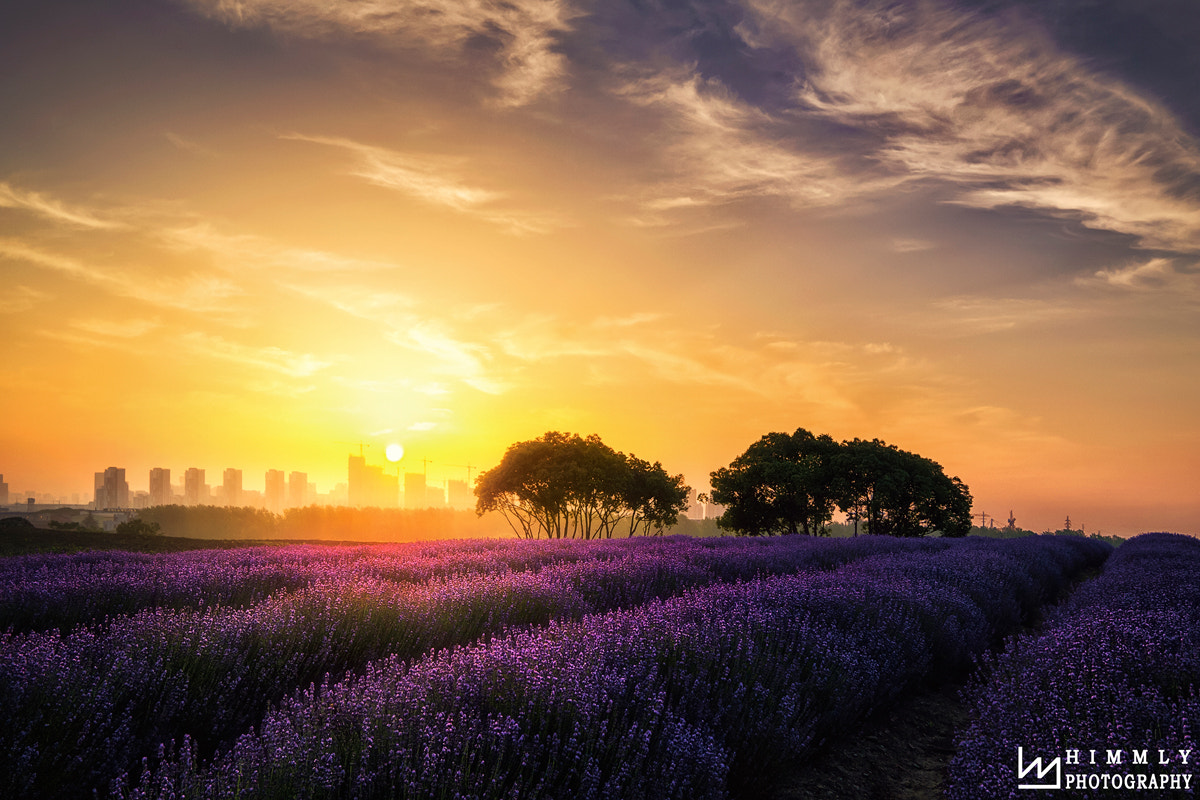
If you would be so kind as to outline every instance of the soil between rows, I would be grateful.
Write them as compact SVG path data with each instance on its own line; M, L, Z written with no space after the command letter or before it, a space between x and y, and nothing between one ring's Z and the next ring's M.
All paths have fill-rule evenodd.
M755 796L764 800L939 800L942 796L948 765L955 752L955 731L969 722L969 710L960 698L961 684L948 683L937 687L921 690L872 716L856 731L824 748L817 756L777 776L775 781Z

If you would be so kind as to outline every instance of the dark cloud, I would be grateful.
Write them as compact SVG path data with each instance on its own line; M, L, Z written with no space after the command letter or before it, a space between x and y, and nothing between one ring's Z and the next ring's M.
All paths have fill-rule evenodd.
M1195 90L1200 75L1200 4L1192 0L1138 0L1134 2L1115 2L1111 0L962 0L962 6L994 14L1018 10L1042 23L1061 47L1085 59L1093 68L1117 77L1149 93L1175 112L1194 135L1200 135L1200 93Z
M696 74L703 79L718 81L741 100L770 112L789 108L795 104L796 86L804 80L805 70L801 55L792 44L766 44L754 41L753 30L745 27L748 23L746 12L738 3L715 0L703 2L681 2L677 0L623 0L619 2L599 2L588 16L578 21L579 36L594 43L598 50L596 59L607 67L613 61L638 69L653 69L665 66L694 66Z

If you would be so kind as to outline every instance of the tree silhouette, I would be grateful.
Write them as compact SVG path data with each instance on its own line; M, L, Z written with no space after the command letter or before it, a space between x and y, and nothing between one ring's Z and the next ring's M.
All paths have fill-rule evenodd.
M802 428L791 434L769 432L726 467L711 473L711 501L727 507L717 523L720 527L748 535L798 534L817 535L825 533L827 523L831 520L834 506L834 482L831 468L838 446L829 436L816 437Z
M865 441L857 439L839 444L826 435L815 436L802 428L791 434L769 432L726 467L712 473L712 500L727 507L717 525L744 535L823 534L835 506L853 520L856 535L861 521L868 533L899 536L919 536L939 532L946 536L963 536L970 530L972 501L968 488L956 477L947 477L938 463L877 440Z
M594 434L587 437L551 431L536 439L510 445L499 465L481 474L475 487L477 515L499 510L516 533L527 538L611 538L618 529L630 536L658 531L675 522L679 513L686 509L689 490L681 475L669 476L658 461L653 464L611 449Z

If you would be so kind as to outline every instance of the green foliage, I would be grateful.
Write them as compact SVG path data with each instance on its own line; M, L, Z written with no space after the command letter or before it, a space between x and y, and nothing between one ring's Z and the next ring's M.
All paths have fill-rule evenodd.
M540 438L511 445L498 466L481 474L475 489L477 515L499 510L516 534L529 538L538 538L544 533L547 538L610 538L619 531L631 536L661 531L675 522L680 512L686 510L689 491L681 475L669 476L658 461L653 464L607 447L596 434L586 437L549 431Z
M769 432L726 467L712 473L712 501L727 507L718 523L723 528L744 535L804 534L825 536L835 507L844 513L857 531L861 522L867 533L900 536L920 536L938 532L946 536L963 537L971 528L971 498L968 488L956 477L947 477L938 463L877 440L837 442L824 435L818 437L802 428L791 434Z
M747 535L803 534L823 536L832 517L835 500L836 478L833 468L839 446L828 436L815 437L803 428L793 434L769 433L753 444L729 466L712 473L712 500L727 507L718 524L723 528Z
M160 524L156 522L147 522L139 517L118 524L115 532L119 535L144 536L157 536L162 534L162 529Z

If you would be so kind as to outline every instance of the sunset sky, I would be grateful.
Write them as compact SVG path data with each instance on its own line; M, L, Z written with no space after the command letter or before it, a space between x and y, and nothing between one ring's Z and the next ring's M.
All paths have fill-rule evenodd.
M1060 528L1066 515L1091 532L1200 531L1200 74L1200 5L1190 0L965 0L940 2L574 0L5 0L0 12L0 472L13 490L91 493L93 472L123 465L133 489L146 489L150 467L245 470L245 488L262 490L265 469L304 470L323 492L346 480L346 456L363 441L374 464L390 441L406 447L402 468L453 478L495 465L509 444L555 430L598 434L610 445L683 473L695 489L765 432L802 427L837 438L878 438L936 460L968 484L980 510L1035 530Z

